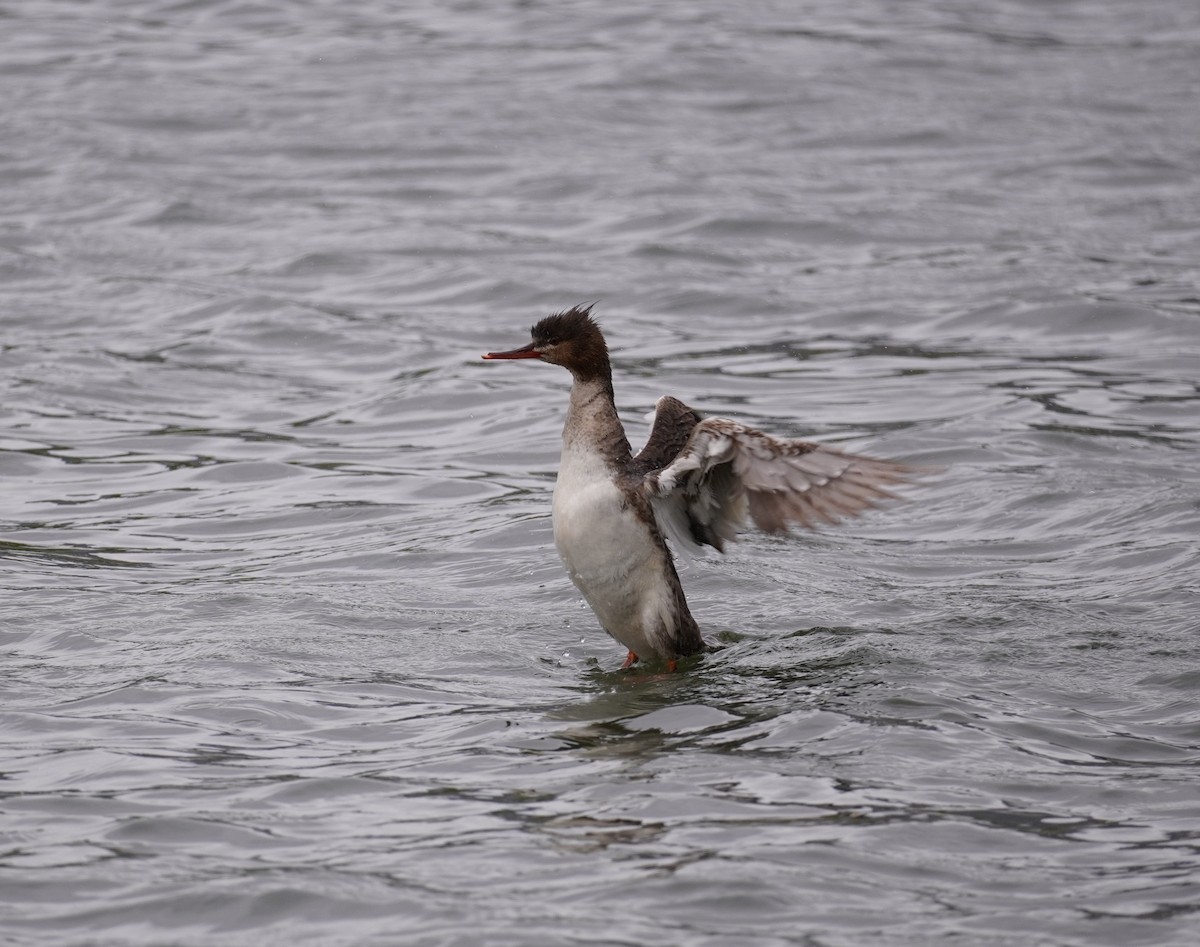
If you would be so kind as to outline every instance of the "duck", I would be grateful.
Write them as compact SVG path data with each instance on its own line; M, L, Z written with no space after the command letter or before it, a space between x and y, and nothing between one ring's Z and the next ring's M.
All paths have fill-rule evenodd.
M602 629L628 652L621 669L661 663L674 672L680 660L711 649L688 606L668 540L690 553L710 547L721 553L749 523L773 535L838 523L898 497L893 488L912 480L918 471L905 463L847 452L825 444L771 435L729 418L705 417L670 394L659 398L647 442L634 454L616 408L611 363L605 337L588 304L549 315L532 326L530 343L516 349L485 353L483 360L536 360L565 368L572 377L552 506L553 540L568 575L594 613Z

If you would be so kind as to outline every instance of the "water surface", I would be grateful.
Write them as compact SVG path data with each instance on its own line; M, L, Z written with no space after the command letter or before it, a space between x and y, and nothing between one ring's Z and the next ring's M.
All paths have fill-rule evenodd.
M1200 931L1200 373L1200 12L1180 2L740 5L190 2L73 4L39 0L0 10L0 386L0 633L4 666L0 729L0 944L617 945L1192 945ZM660 393L773 431L945 468L899 504L850 525L789 539L749 535L729 553L681 564L694 613L721 650L668 677L618 671L623 652L602 634L557 564L547 519L569 376L549 365L480 362L480 352L520 345L539 316L592 299L613 348L618 403L635 444Z

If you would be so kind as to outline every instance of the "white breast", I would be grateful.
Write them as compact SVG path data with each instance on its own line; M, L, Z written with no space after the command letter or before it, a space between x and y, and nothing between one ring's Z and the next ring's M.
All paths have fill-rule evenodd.
M571 578L590 605L606 631L632 651L647 658L670 652L666 636L675 623L674 605L666 569L666 555L649 528L628 506L602 455L582 444L566 445L554 493L553 514L555 544Z

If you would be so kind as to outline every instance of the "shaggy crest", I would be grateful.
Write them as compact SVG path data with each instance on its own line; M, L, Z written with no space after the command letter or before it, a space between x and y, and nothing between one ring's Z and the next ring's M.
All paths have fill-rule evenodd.
M547 316L531 328L532 341L544 361L567 367L576 377L609 379L611 370L606 343L599 326L591 315L591 304Z

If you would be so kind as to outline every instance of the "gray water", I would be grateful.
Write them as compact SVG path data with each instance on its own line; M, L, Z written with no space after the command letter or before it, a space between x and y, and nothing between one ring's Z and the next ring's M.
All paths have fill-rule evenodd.
M1187 0L919 3L559 3L21 0L0 7L0 643L0 945L20 945L929 945L1193 945L1200 936L1200 7ZM613 349L618 403L635 444L660 393L767 429L942 468L899 503L854 523L788 539L749 535L729 553L680 563L694 612L719 650L669 676L627 671L558 565L547 520L569 376L546 364L481 362L480 352L524 344L532 321L593 299Z

